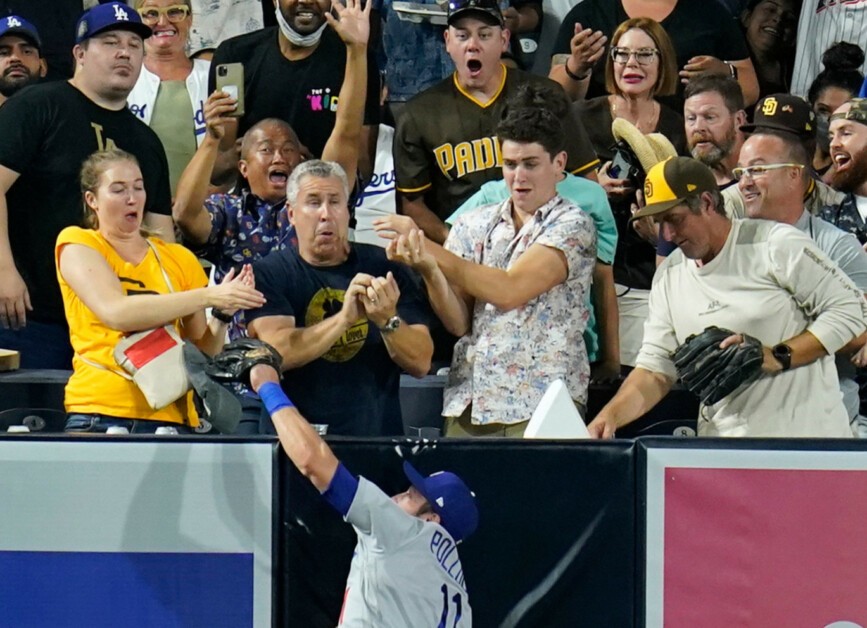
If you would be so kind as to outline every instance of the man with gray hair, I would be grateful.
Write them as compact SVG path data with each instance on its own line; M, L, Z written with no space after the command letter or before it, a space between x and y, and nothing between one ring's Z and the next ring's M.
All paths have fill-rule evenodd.
M276 347L283 358L283 371L292 371L281 386L303 414L316 423L329 425L329 433L359 436L375 436L403 434L398 392L401 369L419 378L429 371L433 348L428 326L428 305L417 284L406 268L388 260L382 247L349 242L348 182L344 171L337 163L314 160L297 165L287 183L288 216L296 231L298 246L276 251L254 264L257 286L268 299L262 309L246 312L249 334Z

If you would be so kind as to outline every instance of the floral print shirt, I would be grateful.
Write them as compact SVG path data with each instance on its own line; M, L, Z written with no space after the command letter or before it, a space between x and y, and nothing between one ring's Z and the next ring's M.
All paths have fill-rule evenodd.
M243 264L251 263L262 258L271 252L294 245L295 236L288 217L288 212L283 202L273 205L245 190L241 195L235 194L213 194L206 199L205 206L211 217L211 232L207 244L198 253L215 266L214 281L219 284L230 268L240 269ZM229 337L233 339L247 335L242 313L238 313L229 329Z
M474 302L472 330L457 342L444 397L444 416L457 417L472 403L472 423L477 424L513 424L529 420L549 384L558 379L563 379L574 401L586 404L590 372L587 354L582 335L589 317L585 296L590 289L592 272L596 259L596 232L592 217L568 201L556 195L517 231L512 218L510 199L499 204L482 206L461 216L450 231L445 247L468 261L507 270L531 247L536 244L560 250L566 258L568 275L565 281L520 307L507 312L478 299Z

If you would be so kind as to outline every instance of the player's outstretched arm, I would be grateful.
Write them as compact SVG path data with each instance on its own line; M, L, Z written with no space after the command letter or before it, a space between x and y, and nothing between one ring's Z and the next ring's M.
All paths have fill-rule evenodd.
M260 396L274 423L279 439L284 450L301 473L308 478L320 493L325 492L329 487L340 463L328 445L298 411L280 387L277 371L273 367L263 364L258 364L250 370L250 382L252 387Z
M672 380L660 373L656 373L643 368L637 367L631 372L615 395L588 426L591 436L595 438L613 438L617 429L626 425L642 416L657 404L669 391L673 384Z

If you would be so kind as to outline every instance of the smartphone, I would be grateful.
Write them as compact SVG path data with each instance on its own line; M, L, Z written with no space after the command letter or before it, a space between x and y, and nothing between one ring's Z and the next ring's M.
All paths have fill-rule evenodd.
M230 115L236 117L244 116L244 68L242 63L219 64L216 69L216 89L225 92L237 101L236 109Z
M608 174L611 178L620 179L628 178L631 173L632 166L624 155L623 151L619 150L614 155L611 165L609 167Z

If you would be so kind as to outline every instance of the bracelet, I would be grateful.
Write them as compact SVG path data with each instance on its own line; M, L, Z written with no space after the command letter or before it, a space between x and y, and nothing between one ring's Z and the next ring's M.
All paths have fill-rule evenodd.
M231 324L234 317L225 313L217 308L212 308L211 313L212 317L221 322L227 324Z
M724 61L725 64L729 67L732 79L737 80L738 78L738 72L736 66L732 63L728 61Z
M579 75L575 74L569 69L568 64L568 59L564 64L564 68L567 75L573 80L578 81L582 81L588 78L592 70L588 70L584 75Z

